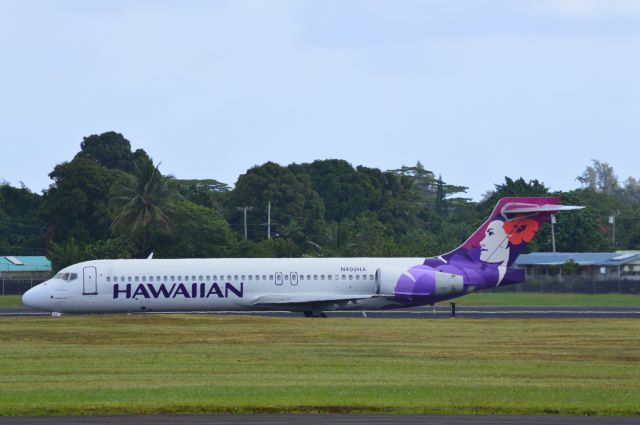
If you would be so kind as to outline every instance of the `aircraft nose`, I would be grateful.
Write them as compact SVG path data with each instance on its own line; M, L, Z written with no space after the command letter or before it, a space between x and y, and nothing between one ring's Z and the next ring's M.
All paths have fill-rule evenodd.
M41 289L36 286L30 289L23 294L22 299L23 304L29 307L36 309L46 309L44 295Z

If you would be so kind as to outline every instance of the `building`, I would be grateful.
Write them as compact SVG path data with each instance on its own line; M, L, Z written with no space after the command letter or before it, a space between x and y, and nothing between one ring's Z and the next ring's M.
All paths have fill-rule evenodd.
M626 252L600 253L534 253L520 255L516 261L516 266L526 269L527 286L532 290L538 285L538 290L577 292L640 292L640 251L630 251Z
M0 256L0 295L11 294L21 294L31 287L49 278L52 270L51 262L44 256Z

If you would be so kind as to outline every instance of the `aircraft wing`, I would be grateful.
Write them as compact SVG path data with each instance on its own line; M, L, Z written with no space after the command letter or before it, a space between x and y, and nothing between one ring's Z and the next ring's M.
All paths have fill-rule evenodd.
M340 303L347 303L351 301L370 298L374 296L373 294L338 294L316 293L308 293L306 294L293 294L271 295L264 295L256 297L253 301L253 305L257 307L276 306L286 306L309 304Z

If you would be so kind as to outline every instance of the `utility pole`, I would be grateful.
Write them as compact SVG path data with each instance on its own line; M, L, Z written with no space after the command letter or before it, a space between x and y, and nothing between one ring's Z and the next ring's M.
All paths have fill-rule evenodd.
M556 250L555 237L554 225L556 224L556 220L555 215L552 214L550 217L551 222L551 226L552 246L552 251L555 255Z
M615 234L615 225L616 217L615 213L611 215L610 214L608 222L612 225L612 241L613 249L615 252L616 247Z
M248 207L237 207L238 210L243 210L244 222L244 239L247 240L247 211L253 209L253 207L246 206Z
M268 239L271 239L271 203L269 200L268 205L268 212L267 229L267 233Z

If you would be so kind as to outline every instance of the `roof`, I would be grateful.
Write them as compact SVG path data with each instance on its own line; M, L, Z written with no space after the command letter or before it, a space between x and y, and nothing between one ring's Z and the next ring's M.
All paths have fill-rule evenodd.
M560 253L538 252L540 253L523 254L518 257L515 264L518 266L537 265L560 265L565 263L571 259L580 265L609 266L615 266L640 262L640 252L628 252L622 253L618 252L608 253Z
M13 271L51 271L51 262L47 257L43 256L0 256L0 272Z

